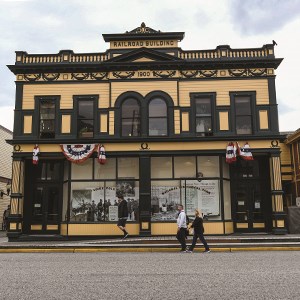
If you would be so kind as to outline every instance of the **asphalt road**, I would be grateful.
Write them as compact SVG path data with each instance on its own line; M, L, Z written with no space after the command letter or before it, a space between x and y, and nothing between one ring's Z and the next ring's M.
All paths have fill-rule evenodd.
M227 252L206 254L198 253L189 254L173 253L65 253L0 254L0 268L2 276L0 282L0 299L73 299L95 299L99 300L106 299L178 299L182 300L197 299L211 300L216 299L300 299L300 251L290 251L270 252L264 251L262 252L241 252L231 253Z

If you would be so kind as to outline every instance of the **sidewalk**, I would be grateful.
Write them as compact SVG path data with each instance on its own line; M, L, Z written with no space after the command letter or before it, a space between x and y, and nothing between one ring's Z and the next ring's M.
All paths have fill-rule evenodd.
M124 240L120 237L100 239L94 238L76 241L36 241L8 242L5 232L0 231L0 253L60 252L68 252L72 253L79 252L178 252L180 247L178 242L174 236L144 237L130 237ZM300 234L275 235L267 234L250 235L248 234L236 234L227 236L205 236L212 252L257 251L292 251L290 250L300 251ZM194 251L204 251L200 242ZM191 244L192 238L188 236L187 245Z

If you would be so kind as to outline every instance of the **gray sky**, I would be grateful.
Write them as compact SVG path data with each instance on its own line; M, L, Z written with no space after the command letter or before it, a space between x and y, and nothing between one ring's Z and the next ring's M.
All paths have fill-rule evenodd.
M104 52L109 46L102 38L101 33L120 33L136 28L143 22L154 29L164 31L185 31L185 38L180 44L183 50L202 49L215 49L217 45L227 44L234 48L260 47L275 40L278 45L275 49L276 58L285 58L276 72L277 99L279 106L279 123L281 131L294 131L300 127L300 80L297 76L297 72L300 68L300 0L175 0L83 0L0 0L0 124L9 129L13 129L13 113L15 97L14 76L5 65L15 63L15 50L31 53L57 53L62 49L70 49L76 52Z

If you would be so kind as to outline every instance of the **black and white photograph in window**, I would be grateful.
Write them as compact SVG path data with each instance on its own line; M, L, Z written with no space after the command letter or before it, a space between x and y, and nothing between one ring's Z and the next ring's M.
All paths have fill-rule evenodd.
M139 217L139 196L138 198L139 192L139 188L135 186L135 181L133 180L128 180L124 179L124 180L117 181L116 188L116 195L122 195L127 203L128 213L128 217L127 221L138 221Z

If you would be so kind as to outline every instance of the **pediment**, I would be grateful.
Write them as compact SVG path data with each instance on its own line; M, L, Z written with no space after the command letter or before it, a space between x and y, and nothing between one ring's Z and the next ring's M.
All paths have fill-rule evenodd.
M124 54L119 55L113 58L106 62L119 62L117 63L125 62L123 63L130 62L142 63L145 62L171 62L180 61L181 59L173 55L164 53L159 51L146 48L139 48L139 49L128 52Z

